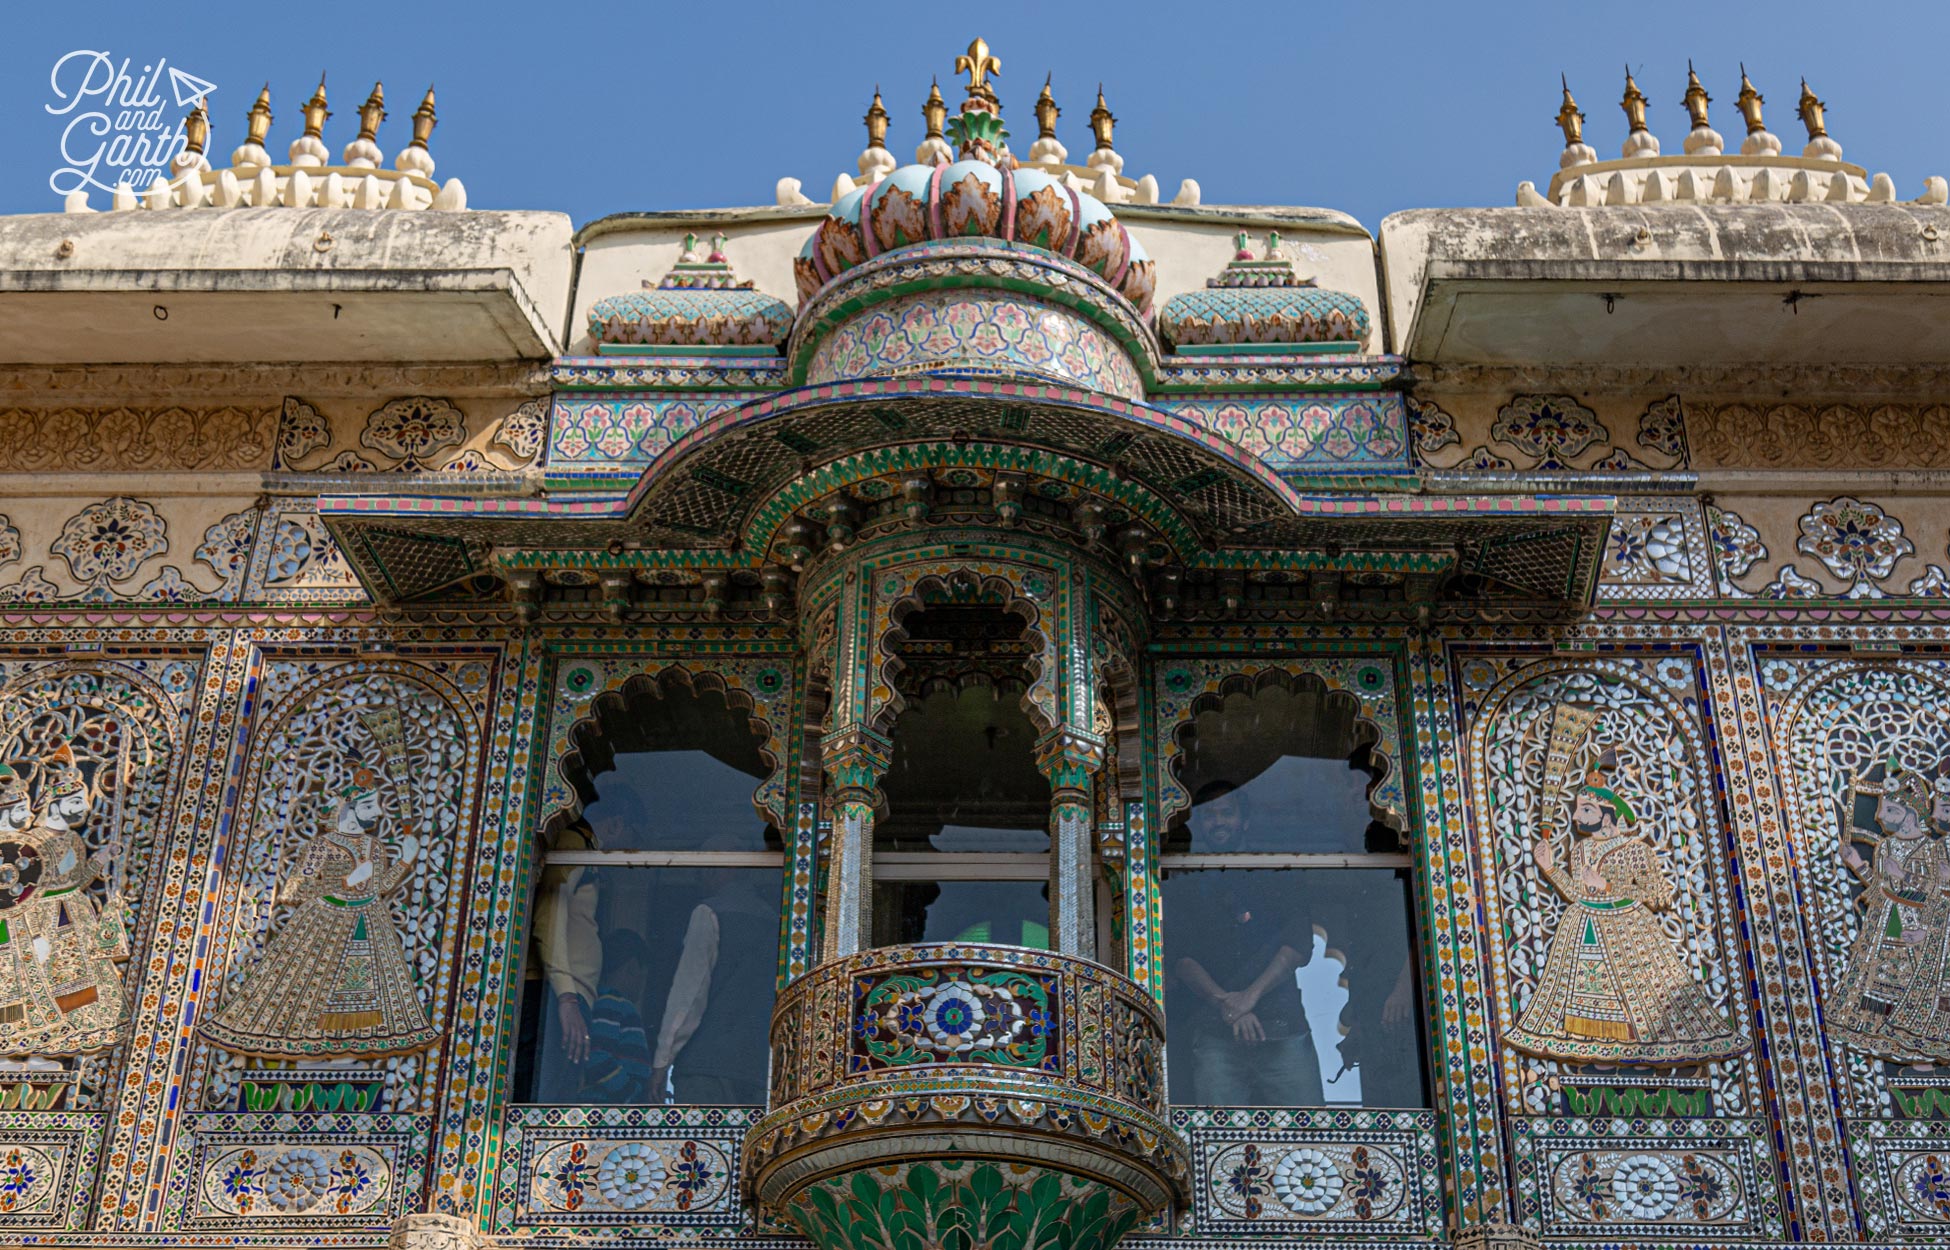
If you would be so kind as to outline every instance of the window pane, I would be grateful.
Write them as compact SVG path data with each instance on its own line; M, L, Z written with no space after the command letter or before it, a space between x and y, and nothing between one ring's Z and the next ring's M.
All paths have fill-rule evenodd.
M764 1102L769 1023L774 994L779 926L779 873L770 869L625 868L557 865L545 868L537 895L515 1087L517 1101L597 1104L664 1102L755 1104Z
M874 889L874 944L889 945L928 942L988 942L1048 949L1049 910L1046 884L1033 881L878 881Z
M1420 992L1412 957L1410 898L1405 871L1386 869L1177 871L1164 884L1164 934L1167 965L1168 1051L1172 1100L1183 1105L1316 1106L1332 1104L1419 1108L1428 1104L1421 1043Z
M596 725L580 732L571 770L584 802L585 836L599 849L752 851L778 848L753 804L753 794L772 766L763 753L765 732L738 695L707 687L700 690L672 683L631 689L620 706L604 707ZM558 838L556 847L573 845Z
M882 784L887 806L874 828L877 849L898 851L1042 851L1048 848L1047 826L1051 800L1049 783L1034 761L1035 726L1021 707L1021 691L973 684L959 689L946 685L911 700L894 725L891 763Z
M676 750L618 755L615 770L603 774L595 781L597 798L583 809L592 845L603 850L633 849L741 851L780 849L776 838L768 841L768 826L759 816L751 799L760 779L735 769L701 750ZM557 838L557 849L573 847L571 840Z
M1178 728L1175 772L1193 798L1193 808L1166 833L1168 852L1352 852L1398 850L1394 832L1375 822L1366 796L1378 775L1372 763L1372 732L1356 722L1356 705L1351 697L1304 686L1296 690L1272 685L1256 691L1235 693Z

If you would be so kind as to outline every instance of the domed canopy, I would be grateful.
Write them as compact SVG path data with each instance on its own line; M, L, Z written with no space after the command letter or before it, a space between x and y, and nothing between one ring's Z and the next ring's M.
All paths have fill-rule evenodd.
M1334 345L1358 351L1370 331L1369 313L1353 294L1320 288L1310 279L1300 279L1280 248L1278 233L1268 234L1266 256L1256 260L1248 246L1248 236L1242 233L1236 237L1237 254L1219 277L1208 280L1207 289L1178 295L1167 301L1158 319L1159 336L1174 350L1207 348L1243 344L1292 345L1307 344Z
M793 312L783 301L754 289L751 280L738 281L723 251L725 235L717 235L707 259L698 261L695 234L686 236L685 248L669 274L653 288L646 282L642 292L608 297L597 302L589 312L589 333L600 346L737 346L778 347L791 328Z
M983 237L1027 244L1073 258L1100 276L1142 312L1148 312L1155 287L1154 262L1103 203L1087 193L1071 189L1049 173L1031 168L1006 168L971 158L944 165L908 165L839 199L794 263L801 304L832 278L880 254L923 241Z
M959 160L946 161L946 142L939 144L940 163L918 163L890 169L892 158L876 148L887 164L874 167L863 157L862 171L882 175L839 198L794 263L796 283L802 307L826 284L851 269L888 252L922 242L983 238L1030 245L1075 260L1098 276L1143 313L1149 313L1155 286L1154 263L1101 199L1080 190L1047 169L1020 166L1005 144L1007 136L993 92L976 80L959 116L947 124L946 135L959 141Z

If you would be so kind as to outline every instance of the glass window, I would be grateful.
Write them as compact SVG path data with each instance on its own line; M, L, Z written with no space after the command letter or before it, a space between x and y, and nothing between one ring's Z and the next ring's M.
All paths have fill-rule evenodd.
M1359 1105L1415 1108L1428 1105L1408 865L1394 830L1376 820L1365 798L1375 779L1371 728L1357 723L1354 700L1317 689L1273 687L1231 694L1200 711L1178 731L1178 775L1193 795L1193 807L1166 832L1164 922L1171 1096L1179 1104L1258 1106Z
M763 729L721 692L678 688L631 698L582 743L584 815L558 832L543 858L534 909L515 1080L516 1101L573 1104L763 1104L777 961L782 856L778 836L755 811L751 796L764 774Z
M885 806L875 825L873 939L876 945L945 941L978 941L1046 948L1049 940L1048 860L1051 789L1034 759L1035 725L1021 705L1027 681L1023 619L990 607L937 607L914 613L903 622L901 686L908 702L892 729L893 753L882 784Z

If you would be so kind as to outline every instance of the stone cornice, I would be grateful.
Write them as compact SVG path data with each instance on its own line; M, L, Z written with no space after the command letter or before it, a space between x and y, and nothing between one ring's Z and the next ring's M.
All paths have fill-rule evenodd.
M1412 360L1403 374L1411 389L1467 392L1522 393L1535 392L1580 394L1599 391L1680 390L1693 393L1791 395L1798 399L1829 397L1859 399L1868 395L1914 398L1934 398L1950 394L1950 365L1736 364L1704 366L1572 365L1441 365Z
M191 394L199 405L238 400L273 401L288 393L312 397L434 394L455 397L546 395L551 387L547 362L508 362L409 364L343 363L185 365L107 364L64 366L0 365L0 402L54 406L79 404L156 403Z

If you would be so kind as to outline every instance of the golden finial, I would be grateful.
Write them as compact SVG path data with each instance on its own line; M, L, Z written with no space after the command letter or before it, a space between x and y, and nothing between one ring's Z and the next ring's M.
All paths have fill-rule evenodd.
M1567 147L1582 143L1582 125L1585 119L1568 87L1568 79L1561 72L1562 102L1555 119L1563 132Z
M1646 116L1647 99L1637 86L1627 65L1625 92L1620 104L1628 119L1629 129L1634 132L1647 131Z
M184 122L185 145L186 152L199 155L205 153L210 131L210 127L205 98L199 97Z
M374 141L379 124L384 121L387 115L384 106L383 85L376 81L374 87L368 98L359 108L360 125L358 140Z
M435 111L435 97L434 88L430 85L422 101L412 116L412 138L409 146L425 149L431 134L437 122Z
M923 105L923 112L926 125L926 138L936 139L943 138L947 109L936 80L931 83L930 95Z
M1744 117L1748 133L1752 134L1764 131L1765 127L1762 111L1764 99L1750 81L1743 63L1741 67L1741 90L1737 99L1737 107Z
M1109 150L1113 148L1113 133L1116 120L1108 108L1105 99L1102 84L1100 83L1096 105L1089 117L1089 124L1094 135L1098 149Z
M1051 78L1046 76L1046 83L1035 104L1034 109L1039 128L1039 139L1053 139L1055 135L1055 125L1061 111L1054 101L1051 91Z
M247 143L261 145L268 136L273 120L268 83L266 83L247 115Z
M301 111L305 120L305 136L315 138L321 138L324 123L331 115L327 107L325 84L325 76L322 72L320 82L313 95L302 107Z
M966 53L957 57L955 64L955 72L969 74L968 90L970 95L993 100L994 92L987 82L988 75L1001 75L1001 65L999 59L992 55L988 46L983 38L977 37L969 46Z
M889 116L883 105L881 95L877 83L874 95L869 109L864 118L869 140L869 148L884 149L889 122Z
M1689 82L1682 102L1688 113L1692 126L1696 129L1708 126L1708 108L1711 98L1703 87L1689 58L1688 66Z
M1817 98L1808 85L1804 77L1801 82L1801 93L1796 115L1804 122L1810 142L1826 136L1825 123L1825 103Z

